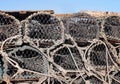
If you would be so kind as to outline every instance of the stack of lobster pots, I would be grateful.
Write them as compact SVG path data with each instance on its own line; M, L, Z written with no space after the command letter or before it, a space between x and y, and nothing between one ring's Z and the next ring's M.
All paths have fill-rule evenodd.
M120 13L109 12L105 12L83 11L78 13L68 14L54 14L54 11L50 10L46 10L44 11L0 11L0 83L3 84L120 84L120 28Z

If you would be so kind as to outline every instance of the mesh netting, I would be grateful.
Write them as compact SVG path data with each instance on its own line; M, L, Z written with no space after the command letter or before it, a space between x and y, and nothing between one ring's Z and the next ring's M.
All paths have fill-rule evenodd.
M80 13L76 14L73 14L72 16L62 20L64 21L62 22L66 22L63 24L65 24L66 32L68 32L75 40L75 41L79 42L83 42L90 41L96 38L98 38L98 35L99 27L95 18L85 13Z
M111 39L114 39L119 40L120 38L119 32L120 34L120 28L119 30L120 26L120 17L118 16L111 16L105 19L104 30L105 34Z
M118 72L114 74L114 77L116 80L113 79L111 84L120 84L119 79L120 81L120 71L118 71ZM116 81L117 80L119 81Z
M14 74L16 74L18 70L19 69L13 66L8 62L6 63L7 67L6 66L7 69L3 71L6 71L6 73L10 79Z
M44 42L48 43L53 41L57 41L63 39L63 28L61 24L61 21L57 18L56 17L49 14L43 13L36 13L34 14L29 17L28 17L26 25L25 34L27 36L31 39L34 40L39 40L41 43L43 40L43 44Z
M99 70L101 67L101 69L106 67L108 61L108 65L111 66L114 64L112 63L110 58L108 54L107 55L107 50L105 44L99 42L97 43L90 48L87 55L86 56L87 62L88 62L93 66L97 68L98 66ZM106 58L107 56L107 60Z
M119 16L112 16L108 17L104 20L96 17L96 18L86 13L81 13L73 14L68 17L62 19L62 20L53 15L47 13L39 12L29 16L28 18L21 22L17 20L12 16L0 12L0 40L2 44L0 46L0 80L6 81L9 84L120 84L120 44L115 41L108 40L108 37L114 39L119 39ZM100 25L104 31L98 30ZM98 26L98 20L102 22Z
M55 52L54 56L53 54L54 57L53 58L54 62L62 67L67 70L77 70L77 68L75 64L75 62L76 62L79 69L82 69L83 67L83 65L81 55L77 49L78 48L73 47L75 48L69 47L69 49L66 47L62 47L64 48L61 48Z
M23 46L21 47L16 48L8 54L10 58L11 58L18 62L19 63L21 63L19 65L23 68L25 68L31 70L40 72L44 72L46 68L43 67L46 66L44 67L48 66L46 64L48 63L44 64L45 60L47 62L44 57L45 56L43 56L35 49L29 46ZM39 68L40 67L42 68Z
M0 11L0 41L4 41L6 38L20 34L20 25L19 21L12 16L8 15L4 13L1 13Z
M24 38L25 32L25 26L26 20L22 20L24 21L21 21L21 33Z
M47 69L48 63L45 57L36 49L30 46L28 46L24 45L24 46L14 48L12 52L11 50L8 54L9 57L13 60L18 63L18 64L22 69L26 69L31 70L31 73L33 71L41 73L46 73L47 75ZM24 71L23 78L26 77L30 78L29 77L29 76L32 77L33 76L34 78L35 75L28 72L25 73ZM15 71L15 68L11 67L12 66L8 67L9 69L10 70ZM7 73L12 74L10 72ZM11 69L13 68L14 70Z

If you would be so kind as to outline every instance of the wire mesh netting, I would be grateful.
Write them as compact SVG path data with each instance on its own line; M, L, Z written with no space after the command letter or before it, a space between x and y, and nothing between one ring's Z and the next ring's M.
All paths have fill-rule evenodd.
M67 15L66 17L60 16L60 18L56 15L43 12L40 12L32 14L22 21L17 20L14 16L6 14L7 13L0 12L0 39L1 43L0 48L0 83L13 84L120 84L120 46L119 41L115 42L120 39L119 32L119 16L111 16L105 15L102 19L89 14L81 12L81 13L72 14L68 17Z
M64 24L66 27L66 32L67 32L76 40L74 41L81 42L92 41L93 39L98 38L99 27L97 23L97 19L95 17L88 15L90 14L82 13L76 13L78 14L73 14L71 17L63 18L63 20L65 24Z
M48 66L44 64L45 60L45 59L41 54L40 52L39 52L35 49L29 46L23 46L21 47L15 48L14 50L8 53L9 57L12 59L14 59L17 63L21 63L19 64L21 68L26 68L30 70L41 72L45 72L43 71L48 70L46 69L44 70L44 66ZM43 69L38 68L40 67L43 68Z
M53 56L55 56L53 58L54 62L62 67L67 70L77 70L77 67L80 69L84 68L83 67L83 64L81 55L77 49L78 48L70 47L65 47L61 48L57 51L55 53ZM77 63L77 66L76 65Z
M20 22L12 16L8 15L4 13L0 12L0 41L4 41L6 38L20 34Z
M112 66L113 64L108 54L107 53L106 45L100 42L99 42L95 44L88 50L86 57L87 61L88 62L93 66L96 68L100 69L101 68L102 69L103 67L103 70L106 66L108 61L108 66Z
M104 31L105 33L109 38L119 40L120 38L120 34L119 36L120 30L119 31L120 25L120 17L118 16L111 16L105 19L104 27Z
M5 70L7 69L6 75L7 74L10 78L11 79L24 79L39 78L41 77L41 74L45 74L47 74L48 70L48 62L46 57L42 55L42 51L41 53L38 49L26 44L23 44L23 45L12 47L12 49L8 48L8 51L5 47L4 52L5 50L8 54L8 58L9 57L7 60L9 61L5 63L7 64L5 65L8 65ZM36 74L38 73L42 73L40 74Z
M119 84L119 82L115 82L117 81L115 79L120 80L120 71L117 71L114 75L115 80L114 78L112 81L112 84Z
M55 42L59 40L62 40L64 35L63 34L63 28L61 24L61 21L57 18L56 17L46 13L36 13L28 17L27 22L25 25L26 25L25 33L26 37L27 35L30 39L35 40L41 41L39 42L47 45L49 43L50 46L50 42Z

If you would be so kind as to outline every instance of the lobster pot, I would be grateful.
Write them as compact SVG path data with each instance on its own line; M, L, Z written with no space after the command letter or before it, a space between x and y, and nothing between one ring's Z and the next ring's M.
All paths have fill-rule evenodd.
M87 62L90 64L92 64L90 65L99 70L101 69L105 69L107 65L107 61L108 63L108 65L109 67L113 65L113 64L109 56L108 55L107 53L106 55L107 51L107 50L104 44L100 42L98 42L94 44L88 51L86 57ZM108 60L105 59L108 58Z
M55 50L54 54L52 54L54 62L58 65L62 67L63 69L68 70L74 70L72 71L76 70L77 71L78 70L77 67L78 66L79 69L83 69L83 64L81 54L80 54L78 49L75 47L69 47L69 49L66 47L62 47L58 48L57 50ZM74 64L76 63L77 65Z
M20 22L12 16L4 13L0 12L0 40L1 42L5 40L5 39L10 37L13 36L20 34Z
M104 32L109 39L114 40L120 40L120 33L119 35L120 31L120 17L118 16L111 16L105 19L104 28Z
M41 76L41 75L34 73L35 72L47 74L48 68L48 62L47 60L39 50L31 46L27 45L22 45L18 47L17 47L10 51L9 52L8 54L9 58L13 60L19 64L17 65L23 69L26 69L31 71L35 71L33 72L25 71L22 73L17 75L15 78L24 78L22 79L29 78L37 78ZM7 73L10 77L16 73L19 69L14 67L14 65L8 64L8 71Z
M45 44L45 43L48 44L49 42L53 42L53 41L55 42L63 39L63 28L60 20L57 18L49 14L43 13L36 13L28 17L27 22L25 25L26 26L25 31L25 36L29 37L31 40L36 41L40 41L40 43Z
M118 71L114 74L114 79L112 79L112 83L111 84L120 84L120 71ZM114 79L116 79L115 81ZM117 80L117 81L116 81Z
M103 82L97 78L93 76L88 76L84 75L83 78L84 76L85 82L81 77L81 76L76 79L72 84L103 84Z
M96 18L93 17L85 13L75 13L77 14L73 14L72 16L64 18L63 20L65 27L65 31L66 33L71 35L74 39L76 42L86 42L91 41L96 38L98 38L99 27L97 23Z

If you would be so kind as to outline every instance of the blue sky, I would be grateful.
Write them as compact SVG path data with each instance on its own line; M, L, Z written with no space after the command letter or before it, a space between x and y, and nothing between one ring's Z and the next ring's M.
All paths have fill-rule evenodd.
M108 11L119 12L120 10L120 0L1 0L0 3L0 10L47 10L51 9L55 11L55 13L73 13L85 10L100 11Z

